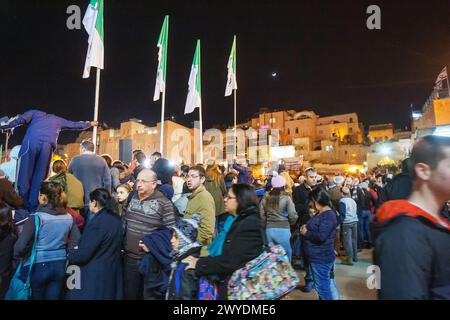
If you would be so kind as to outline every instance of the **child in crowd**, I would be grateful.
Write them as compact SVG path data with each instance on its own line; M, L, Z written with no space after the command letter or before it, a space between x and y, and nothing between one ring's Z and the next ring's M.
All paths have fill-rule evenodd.
M184 270L187 265L181 261L190 255L199 256L202 245L197 240L198 226L200 222L200 215L195 214L189 219L179 219L176 224L169 229L165 227L160 228L144 238L140 245L143 250L147 252L140 266L140 271L144 276L144 298L150 300L161 300L165 298L168 300L196 300L197 290L198 285L194 270Z

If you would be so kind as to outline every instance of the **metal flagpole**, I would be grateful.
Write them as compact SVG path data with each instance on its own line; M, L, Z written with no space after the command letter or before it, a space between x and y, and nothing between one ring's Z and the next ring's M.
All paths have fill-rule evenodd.
M203 164L203 156L204 158L203 151L203 129L202 112L201 93L201 81L200 83L200 93L199 91L200 97L199 115L200 125L200 133L199 131L200 137L200 163ZM197 77L200 77L201 80L201 57L200 40L198 40L199 45L198 60L198 73Z
M7 130L6 133L5 149L5 154L7 157L8 153L9 140L11 133L11 131L9 130Z
M446 68L446 76L447 86L449 97L450 99L450 89L448 75L447 65Z
M162 103L161 120L160 139L160 152L163 157L164 155L164 142L163 144L164 138L164 123L165 105L165 88L164 91L162 93Z
M202 106L200 103L199 112L199 122L200 122L199 126L200 144L200 163L203 164L203 134L202 113Z
M234 154L237 158L237 89L234 89ZM236 36L233 37L235 37L234 41L235 47L234 45L233 59L233 63L236 67L237 62L236 61L236 55L237 57L236 50ZM237 76L237 71L235 68L234 73L234 80L236 80Z
M94 121L98 121L99 98L100 76L100 70L101 69L97 68L96 79L96 85L95 104L94 117ZM94 145L94 152L96 152L97 146L97 126L94 126L93 131L93 141L92 141Z
M237 155L237 112L236 97L237 91L236 89L232 90L234 91L234 155L238 156Z

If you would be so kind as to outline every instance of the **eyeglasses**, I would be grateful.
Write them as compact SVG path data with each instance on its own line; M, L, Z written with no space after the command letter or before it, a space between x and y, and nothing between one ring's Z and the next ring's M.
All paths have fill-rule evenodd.
M187 174L186 179L190 180L188 179L195 179L203 176L197 175L188 175Z
M159 180L146 180L138 179L134 182L136 182L136 184L141 183L148 184L146 183L155 182Z

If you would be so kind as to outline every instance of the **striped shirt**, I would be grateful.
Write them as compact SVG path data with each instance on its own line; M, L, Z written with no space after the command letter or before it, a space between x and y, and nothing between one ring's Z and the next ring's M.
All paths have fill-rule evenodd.
M125 228L126 232L125 239L125 250L128 256L135 259L142 259L145 253L139 248L139 241L157 229L163 226L169 227L175 223L176 219L176 214L172 202L168 199L159 191L155 189L155 192L150 196L143 200L139 200L137 193L133 196L127 208L124 219L126 224Z

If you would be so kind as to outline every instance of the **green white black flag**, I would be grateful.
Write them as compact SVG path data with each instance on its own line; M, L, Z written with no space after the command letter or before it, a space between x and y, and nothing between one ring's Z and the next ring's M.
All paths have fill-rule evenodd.
M200 40L197 40L197 45L196 47L192 65L188 85L188 94L184 114L192 113L197 107L200 108L201 106L201 76L200 53Z
M236 70L236 36L234 36L233 43L232 47L227 66L228 70L227 84L226 85L225 96L229 96L231 95L233 90L237 89Z
M103 14L104 10L103 0L91 0L85 15L83 19L83 24L89 36L87 53L83 75L83 78L89 78L90 72L90 67L96 67L100 69L104 69L104 39L103 18Z
M168 32L169 16L166 14L163 24L160 35L158 41L157 47L159 48L158 57L158 64L156 82L154 94L153 101L157 101L160 97L160 93L165 92L166 80L167 55L168 36Z

